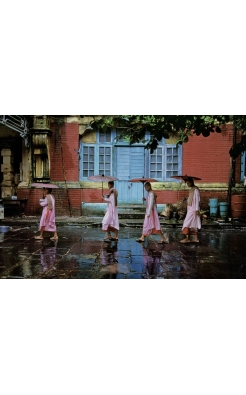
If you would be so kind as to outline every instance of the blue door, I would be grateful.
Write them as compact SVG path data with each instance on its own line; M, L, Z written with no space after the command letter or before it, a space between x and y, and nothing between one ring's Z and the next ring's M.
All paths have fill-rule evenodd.
M116 177L120 180L115 182L115 185L118 191L119 195L118 203L138 204L142 204L143 190L143 185L141 182L137 183L132 183L128 180L135 178L140 178L145 176L145 151L143 146L138 147L126 146L115 146L116 172Z

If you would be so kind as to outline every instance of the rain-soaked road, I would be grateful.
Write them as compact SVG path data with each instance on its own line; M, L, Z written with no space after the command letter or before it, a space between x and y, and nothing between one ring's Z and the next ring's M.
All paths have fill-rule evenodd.
M134 228L121 228L119 236L119 241L107 243L102 241L105 235L100 228L88 228L77 226L63 226L58 228L59 240L54 242L47 238L42 241L35 241L36 230L30 227L22 228L13 227L7 233L0 233L0 278L29 278L88 279L215 279L246 278L246 257L245 250L246 230L203 230L199 234L200 244L193 243L184 245L179 242L182 238L180 230L170 229L165 235L169 240L169 244L161 245L157 244L158 236L152 236L141 245L134 240L140 236L141 230Z

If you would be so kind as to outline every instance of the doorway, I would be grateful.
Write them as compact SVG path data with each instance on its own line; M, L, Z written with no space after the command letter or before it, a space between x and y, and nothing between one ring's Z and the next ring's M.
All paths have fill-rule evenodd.
M145 150L143 146L115 146L116 164L116 177L120 180L115 182L115 186L118 191L118 202L128 204L142 204L143 190L143 186L141 182L137 183L132 183L128 180L135 178L140 178L145 176Z

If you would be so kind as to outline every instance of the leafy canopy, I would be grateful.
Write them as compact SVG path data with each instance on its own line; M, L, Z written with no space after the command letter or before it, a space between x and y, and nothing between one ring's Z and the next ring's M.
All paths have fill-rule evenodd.
M190 136L194 134L198 136L200 135L207 137L212 133L221 133L221 125L225 124L229 122L233 122L235 127L246 134L246 116L218 115L108 115L106 116L94 116L91 126L100 130L105 131L115 128L119 133L118 138L127 138L131 144L141 142L146 143L145 148L153 152L157 147L159 142L163 138L167 139L171 137L177 137L177 145L188 142ZM233 146L229 154L234 157L246 149L246 142ZM147 131L151 134L148 141L145 140L145 135ZM241 140L245 140L246 137Z

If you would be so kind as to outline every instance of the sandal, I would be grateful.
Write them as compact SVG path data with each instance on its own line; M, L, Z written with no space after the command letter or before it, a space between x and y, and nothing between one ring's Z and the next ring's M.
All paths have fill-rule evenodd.
M42 240L44 238L41 236L35 236L34 238L37 240Z
M162 240L158 241L158 244L167 244L169 243L165 240Z
M118 241L118 238L112 237L110 237L110 240L113 241Z
M58 237L51 237L50 240L58 240Z
M190 243L190 240L189 240L184 239L179 242L181 243Z
M140 238L135 240L137 241L135 242L144 242L144 240Z

